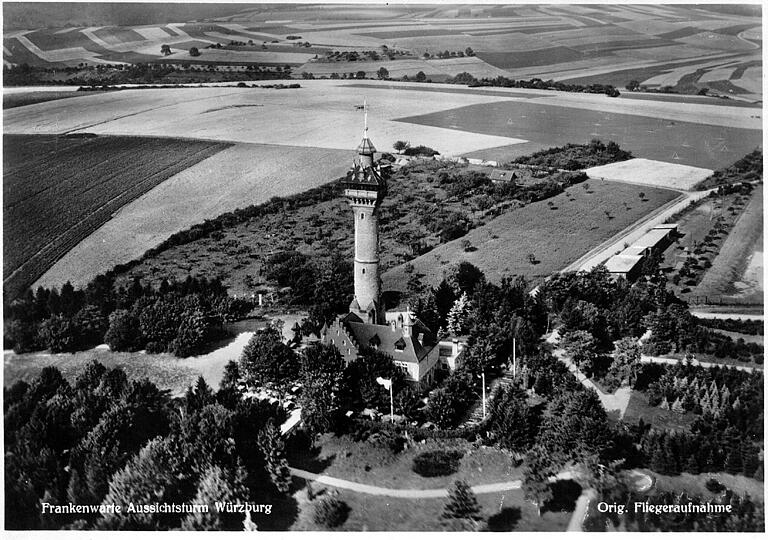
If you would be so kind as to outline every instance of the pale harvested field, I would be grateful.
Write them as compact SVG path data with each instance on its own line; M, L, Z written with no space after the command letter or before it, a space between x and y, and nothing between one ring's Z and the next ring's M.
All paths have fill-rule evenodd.
M715 81L729 80L730 76L732 75L736 68L734 67L723 67L715 69L706 72L700 77L698 82L705 83Z
M746 297L760 297L763 291L762 260L763 220L763 188L761 184L754 192L749 203L731 231L700 283L694 289L691 294L712 296L719 295Z
M757 49L757 45L745 41L735 36L728 36L711 32L705 32L678 39L679 41L700 47L737 52L738 51Z
M602 178L615 181L656 186L669 189L690 190L697 184L712 174L713 170L639 158L624 161L586 169L586 173L592 178Z
M67 100L66 106L55 107L51 102L5 111L4 118L4 133L58 133L76 131L109 134L170 136L347 150L357 148L362 132L362 112L354 108L367 99L369 107L370 136L379 150L388 151L398 139L406 139L415 144L427 144L444 154L452 155L485 148L518 143L523 139L470 133L428 126L409 126L391 120L405 115L439 111L480 103L487 103L511 98L466 94L444 94L438 101L433 95L414 90L400 90L396 92L374 82L364 89L327 80L301 82L302 88L293 90L225 88L130 90Z
M274 196L283 196L303 191L331 181L343 175L348 168L354 155L354 151L247 144L238 144L172 177L123 208L109 221L75 247L40 278L34 286L59 286L70 279L76 287L86 285L95 275L108 271L119 263L124 263L136 258L174 233L228 211L263 202Z
M755 94L762 94L763 80L762 71L761 67L751 67L746 69L741 78L731 81L736 85L749 91Z
M747 39L762 40L762 29L759 25L757 27L743 31L741 34L742 37Z

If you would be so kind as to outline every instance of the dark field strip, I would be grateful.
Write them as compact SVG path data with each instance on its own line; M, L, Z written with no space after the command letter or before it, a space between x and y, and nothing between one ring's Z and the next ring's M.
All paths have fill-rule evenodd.
M550 48L527 51L501 52L491 52L483 51L477 52L477 56L482 60L491 65L503 69L511 69L532 66L546 65L585 59L585 55L573 49L566 47L560 46Z
M55 34L44 31L36 31L26 35L29 40L44 51L54 51L60 49L76 47L81 47L89 51L99 54L107 54L113 52L101 46L91 40L79 31L75 31L62 34Z
M133 52L124 52L110 51L110 52L99 54L99 58L114 61L126 63L140 63L153 62L159 60L156 57Z
M133 30L128 28L112 27L108 27L106 28L101 28L94 31L94 34L108 43L115 41L118 43L143 41L147 40L142 35Z
M111 218L116 211L172 176L228 147L228 143L145 137L109 137L73 138L44 135L6 135L3 139L4 169L3 189L4 263L4 289L13 296L21 292L78 243Z
M463 94L480 95L504 98L504 97L527 98L532 98L543 97L552 95L545 92L537 93L527 93L510 91L504 92L496 92L475 87L472 88L460 86L454 88L450 87L434 87L427 85L395 85L387 86L379 84L373 84L357 83L346 85L346 87L367 88L380 88L384 87L396 90L413 90L421 92L431 92L455 94Z
M703 60L700 58L678 62L673 62L640 68L627 69L614 71L612 72L573 78L561 79L563 82L586 85L598 83L599 84L611 84L622 89L630 80L637 80L641 82L655 76L679 67L702 64ZM724 63L739 56L739 54L726 55L718 59ZM711 66L711 69L717 66Z
M445 28L447 29L419 30L387 31L382 32L354 33L357 35L368 37L384 39L394 39L416 37L437 36L462 35L465 31Z
M684 103L696 103L712 105L761 109L761 105L749 102L692 95L683 95L656 93L645 93L622 92L621 98L656 101Z
M492 36L496 34L507 34L511 32L522 34L537 34L541 32L558 32L561 30L573 30L575 27L571 24L559 24L555 25L549 24L548 25L538 26L514 26L504 30L493 30L478 32L479 31L467 32L467 34L473 35ZM472 32L477 32L476 34Z
M430 114L398 119L400 121L477 133L518 138L551 146L559 146L569 143L585 143L594 138L616 142L624 149L632 152L637 157L711 169L717 169L730 165L762 144L762 131L682 122L672 122L665 119L540 104L522 101L472 105Z
M736 25L718 29L713 31L720 34L736 36L743 31L752 28L760 26L759 21L756 23L749 23Z
M701 28L697 28L688 26L676 30L664 33L658 34L657 33L657 37L672 40L691 36L702 32Z
M80 97L84 95L84 92L70 91L43 91L39 92L32 92L23 94L19 93L3 95L3 109L7 109L29 105L50 101L75 97ZM88 94L98 94L102 92L90 92Z
M171 28L166 26L162 26L161 29L165 32L171 36L178 36L179 34Z
M756 61L747 62L743 64L739 65L729 78L729 80L736 80L741 78L746 70L750 67L754 67L761 66L762 62L759 60L754 60Z
M18 64L26 63L32 65L51 67L63 67L67 64L58 62L55 63L46 61L33 53L25 46L15 38L5 38L3 41L4 47L8 49L11 53L10 57L4 54L4 58Z
M650 48L674 45L672 41L651 38L646 40L627 40L605 41L598 41L588 44L572 45L571 48L592 56L594 52L610 52L627 49L633 49ZM597 40L601 39L596 37Z

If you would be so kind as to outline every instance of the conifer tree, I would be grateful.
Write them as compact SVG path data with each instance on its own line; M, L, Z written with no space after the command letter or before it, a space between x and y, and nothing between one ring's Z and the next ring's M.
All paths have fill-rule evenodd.
M217 502L245 503L249 501L248 490L245 484L247 474L243 466L238 466L233 474L228 471L217 466L210 466L201 476L198 482L196 495L191 504L208 505L209 512L191 513L182 521L182 530L241 530L243 514L235 513L219 512L216 506Z
M682 405L680 398L678 397L674 402L671 407L671 410L679 414L684 414L685 411Z
M447 328L450 333L457 335L464 334L467 330L467 323L470 307L470 302L466 292L463 292L461 296L455 301L447 316Z
M260 433L258 440L258 445L265 458L265 466L277 490L281 493L287 493L290 488L291 478L290 471L285 454L284 442L281 436L280 429L271 419Z
M699 460L695 454L691 454L688 459L685 466L685 471L691 474L695 475L700 473Z
M445 505L440 519L450 522L451 525L459 525L460 528L466 530L478 530L482 517L479 504L468 483L462 480L456 480L454 485L449 492L449 498Z
M547 458L542 449L530 451L526 456L526 465L523 471L522 488L525 499L535 504L537 508L540 517L542 506L552 498L552 491L549 485L549 479L551 466Z
M724 468L727 473L732 474L739 474L742 470L742 465L741 452L739 446L734 446L730 451L725 461Z

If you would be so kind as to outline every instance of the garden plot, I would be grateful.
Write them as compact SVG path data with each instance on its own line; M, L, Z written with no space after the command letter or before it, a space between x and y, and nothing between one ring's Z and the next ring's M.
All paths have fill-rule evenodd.
M629 183L649 185L665 188L684 190L690 190L698 183L712 174L713 170L639 158L629 160L586 169L586 173L592 178L598 178Z

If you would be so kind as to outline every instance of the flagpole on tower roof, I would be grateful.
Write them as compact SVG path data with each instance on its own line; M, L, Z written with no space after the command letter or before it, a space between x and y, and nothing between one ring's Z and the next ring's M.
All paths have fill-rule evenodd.
M364 97L364 138L367 138L368 125L367 118L367 101Z

